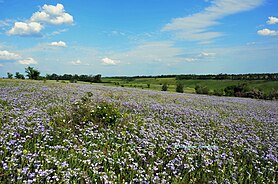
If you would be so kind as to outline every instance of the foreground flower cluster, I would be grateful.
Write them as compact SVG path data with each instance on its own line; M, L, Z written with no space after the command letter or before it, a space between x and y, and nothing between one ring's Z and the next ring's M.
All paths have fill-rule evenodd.
M263 183L275 183L278 169L277 137L278 123L278 102L236 98L204 96L189 94L180 94L94 85L29 82L10 82L2 80L0 84L0 183L136 183ZM121 115L114 126L103 126L95 120L88 120L74 124L71 115L73 110L79 108L80 100L89 93L88 106L96 107L102 103L111 104Z

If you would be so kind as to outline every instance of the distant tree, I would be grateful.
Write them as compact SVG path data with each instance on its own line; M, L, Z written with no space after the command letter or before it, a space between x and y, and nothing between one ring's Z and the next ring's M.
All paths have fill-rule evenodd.
M92 82L100 83L101 81L101 74L97 74L99 75L94 76L94 81Z
M214 89L213 94L214 95L219 96L223 96L224 94L224 90L222 89Z
M254 88L250 90L245 93L245 97L251 98L262 99L265 97L265 96L262 90Z
M18 79L25 79L24 75L19 73L20 72L16 72L15 74L15 78Z
M77 83L77 79L75 79L74 77L70 79L70 83Z
M59 75L58 75L54 73L53 74L49 75L51 74L46 74L46 79L49 80L59 80Z
M25 72L26 72L29 79L31 79L38 80L40 73L40 72L32 67L28 66L30 67L25 68Z
M209 90L207 86L197 85L196 84L195 90L197 94L208 94L209 92Z
M162 91L167 91L168 90L168 86L165 82L162 86Z
M224 90L226 96L234 96L235 92L234 93L236 86L234 85L232 86L227 86Z
M13 74L12 74L8 72L7 71L7 75L8 79L12 79L13 78Z
M178 82L176 86L176 92L181 93L185 92L184 91L184 87L183 83L179 82Z

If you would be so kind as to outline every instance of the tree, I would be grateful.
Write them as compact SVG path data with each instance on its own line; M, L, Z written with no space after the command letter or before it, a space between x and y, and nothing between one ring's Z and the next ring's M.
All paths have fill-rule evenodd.
M94 76L94 78L93 82L98 83L102 82L101 81L101 74L96 74L98 75Z
M167 91L168 90L168 86L165 82L162 86L162 91Z
M184 91L184 85L180 82L178 82L176 86L176 92L181 93L185 92Z
M40 72L32 67L28 66L30 67L25 68L25 72L26 72L29 79L32 79L37 80L39 78Z
M8 79L12 79L13 78L13 74L12 74L8 72L7 73Z
M19 73L20 72L16 72L15 77L17 79L25 79L24 75Z
M208 94L209 92L209 90L207 86L197 85L196 84L195 90L197 94Z

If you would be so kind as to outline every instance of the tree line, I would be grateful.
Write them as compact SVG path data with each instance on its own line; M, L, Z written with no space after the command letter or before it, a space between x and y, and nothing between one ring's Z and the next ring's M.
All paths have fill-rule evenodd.
M147 76L131 76L133 77L123 76L110 77L108 78L120 79L128 81L131 81L137 78L176 78L176 80L278 80L278 73L270 73L250 74L224 74L220 73L222 74L215 74L217 75L212 74L202 75L191 74L173 75L167 75Z
M195 92L198 94L203 94L219 96L242 97L249 98L261 99L270 100L277 100L278 98L278 91L277 89L273 89L268 93L265 92L260 89L250 87L248 84L244 83L239 83L238 85L234 85L228 86L223 89L215 89L212 91L209 90L207 86L197 85L195 87Z
M79 81L88 82L100 83L101 81L101 76L100 74L94 75L96 76L90 75L80 75L74 74L76 75L69 74L59 75L54 73L52 74L46 74L46 76L40 76L40 71L30 66L26 68L25 69L26 76L30 79L35 80L68 80L71 82L75 82ZM25 76L17 71L14 76L12 73L8 72L7 75L8 79L14 79L12 78L21 79L25 79Z
M278 73L264 73L260 74L227 74L209 75L196 75L192 74L186 75L177 75L176 78L178 80L216 80L278 80Z
M75 75L69 74L59 75L54 73L52 74L47 74L45 78L48 80L69 80L71 82L81 81L86 82L100 83L101 81L101 74L98 74L94 76L95 75L81 75L73 74Z
M26 75L29 79L38 80L40 79L40 72L36 69L32 67L28 66L30 67L25 68L25 71ZM16 72L14 78L19 79L25 79L25 76L22 74L18 72ZM13 74L8 72L7 75L8 79L12 79L13 78Z

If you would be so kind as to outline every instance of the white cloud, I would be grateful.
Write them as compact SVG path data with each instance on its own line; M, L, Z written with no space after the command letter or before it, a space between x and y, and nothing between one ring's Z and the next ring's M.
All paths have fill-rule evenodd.
M257 43L255 42L250 42L246 43L246 45L251 46L251 45L255 45Z
M1 51L0 49L0 60L3 60L16 61L21 64L27 65L32 64L37 64L37 60L36 62L33 58L30 57L25 59L22 59L22 56L16 53L10 52L5 50Z
M73 65L77 65L82 66L80 65L85 66L91 66L92 64L82 62L80 59L75 60L77 61L72 61L71 64Z
M38 64L37 61L30 57L22 60L17 61L21 64L27 65L34 64Z
M0 60L17 60L21 58L22 57L18 54L4 50L2 52L0 49Z
M51 42L49 45L57 47L67 47L66 43L62 41L58 41L60 42Z
M184 57L180 55L184 54L185 50L180 48L175 47L173 42L167 41L162 41L160 42L147 42L139 44L134 48L133 48L128 51L119 53L111 54L109 55L113 58L117 58L121 61L122 65L128 64L129 65L161 65L166 65L174 63L182 62L184 61Z
M277 36L278 35L278 31L266 29L262 29L262 30L257 31L257 35L258 34L262 36Z
M268 17L269 19L267 22L267 24L274 24L278 23L278 18L276 17L270 16L272 17Z
M103 64L108 65L115 65L119 63L120 62L115 60L105 57L107 58L104 58L101 60Z
M184 61L189 62L194 62L203 60L207 60L214 59L214 58L216 54L217 53L209 52L202 52L199 54L192 54L191 57L188 57L184 58Z
M210 40L219 37L224 34L220 32L215 32L209 31L210 27L220 24L218 20L222 19L223 17L244 11L246 11L256 7L260 5L265 0L243 0L245 1L239 0L212 0L210 6L204 9L204 11L188 16L180 18L175 18L169 23L164 26L162 30L165 31L173 31L178 39L189 40L201 41Z
M5 65L1 64L0 63L0 67L3 67Z
M81 65L82 63L79 59L75 61L70 62L72 63L70 64L77 65Z
M194 62L199 60L196 58L185 58L184 60L187 62Z
M57 25L64 24L72 24L74 20L73 21L73 16L68 13L65 12L64 7L62 4L57 4L56 6L50 5L46 5L46 4L42 7L42 11L36 12L32 15L31 19L30 19L31 21L40 22Z
M49 33L50 37L52 35L58 35L64 32L68 31L68 29L60 29L62 30L54 31L50 34Z
M5 20L0 20L0 27L8 26L11 24L8 24L12 21L8 19Z
M198 56L203 57L213 57L217 54L215 53L201 52L202 53Z
M57 4L56 6L50 5L46 5L46 4L42 7L42 11L34 12L30 19L23 22L15 22L14 26L8 31L7 32L8 35L31 36L35 36L39 35L42 29L44 29L44 24L51 24L55 25L66 24L72 24L73 22L73 16L68 13L66 13L63 5L61 4ZM7 26L7 21L0 21L0 26L2 25ZM62 32L60 32L55 32L55 34L58 34Z
M39 35L40 31L44 28L43 27L40 23L34 22L27 23L23 22L15 22L14 27L7 32L10 35L28 36L32 36Z

